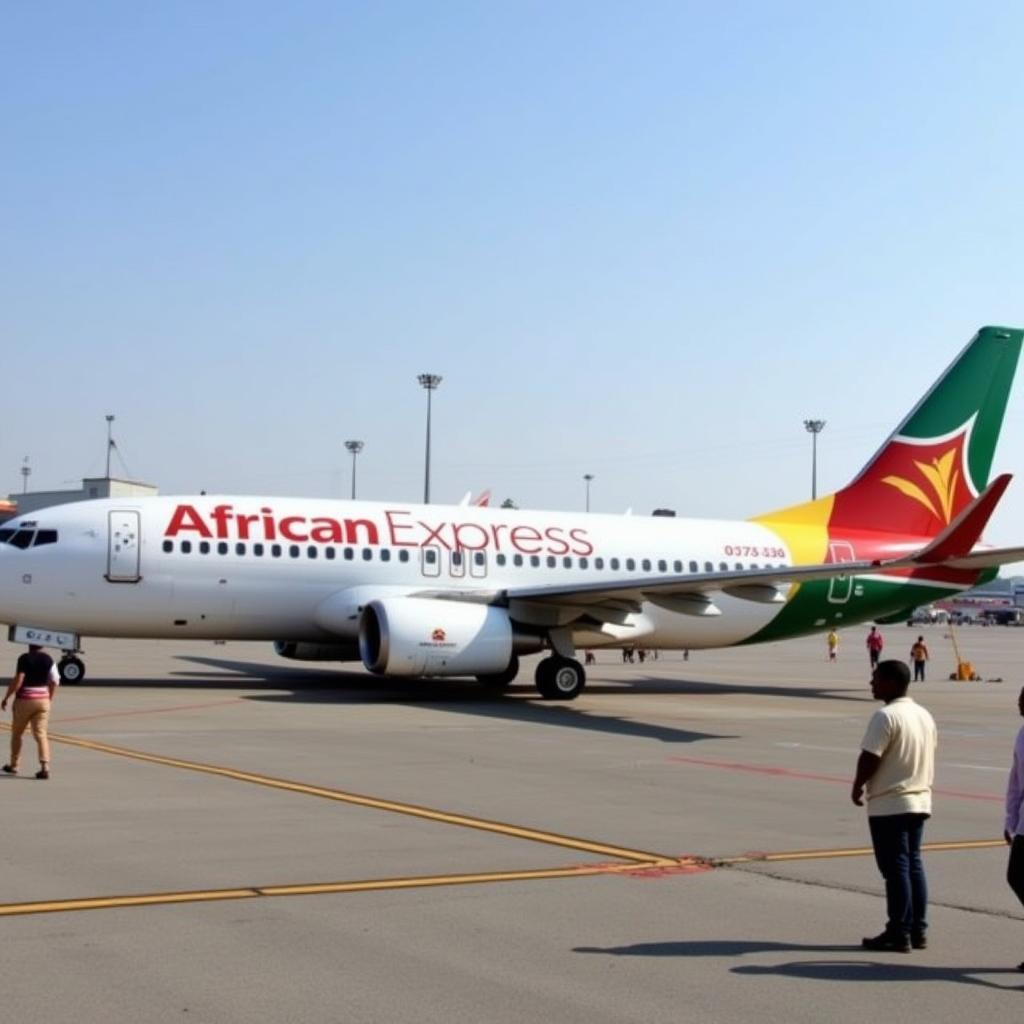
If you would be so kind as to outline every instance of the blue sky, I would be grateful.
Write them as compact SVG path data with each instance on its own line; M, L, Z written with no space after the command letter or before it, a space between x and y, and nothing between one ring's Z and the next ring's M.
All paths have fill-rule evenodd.
M802 420L827 419L819 448L819 492L845 484L982 323L1024 324L1020 51L1024 8L990 3L491 3L49 2L5 4L0 39L0 263L0 319L9 373L0 448L0 490L20 491L22 458L30 456L33 489L63 488L104 471L106 413L113 413L122 471L172 492L206 491L347 496L350 479L344 439L360 437L359 496L416 501L422 494L425 399L417 373L444 375L434 403L433 500L488 488L529 508L583 508L583 473L593 473L592 508L608 512L669 506L686 515L742 517L808 497L811 447ZM1024 473L1024 373L1015 390L994 468ZM1024 542L1024 479L1014 483L987 536L998 543Z

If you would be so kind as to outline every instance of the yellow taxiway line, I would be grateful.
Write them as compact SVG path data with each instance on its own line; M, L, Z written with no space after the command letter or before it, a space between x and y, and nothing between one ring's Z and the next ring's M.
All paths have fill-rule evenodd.
M729 858L714 858L709 861L711 865L724 867L745 864L856 857L873 855L874 851L871 847L855 847L857 848L823 849L769 853L755 852ZM1004 847L1006 844L1004 839L984 839L928 843L922 844L922 852L949 852Z
M433 821L581 851L598 855L642 863L646 866L661 864L672 865L676 859L645 851L640 851L534 829L364 795L326 787L321 787L225 767L158 755L79 738L50 733L51 741L149 763L193 771L257 785Z

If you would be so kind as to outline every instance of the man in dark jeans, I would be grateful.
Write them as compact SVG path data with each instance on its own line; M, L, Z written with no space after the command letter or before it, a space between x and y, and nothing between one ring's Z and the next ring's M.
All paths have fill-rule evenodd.
M879 935L861 940L863 949L909 953L911 948L922 949L927 946L927 883L920 852L925 820L931 815L937 730L931 714L907 695L911 675L906 663L889 659L879 663L872 674L871 695L885 704L871 718L862 743L851 792L852 803L862 806L866 789L869 823L876 862L886 884L887 926Z

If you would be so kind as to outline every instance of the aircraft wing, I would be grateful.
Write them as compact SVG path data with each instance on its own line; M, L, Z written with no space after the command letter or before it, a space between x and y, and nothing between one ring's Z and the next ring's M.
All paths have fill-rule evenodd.
M998 477L937 536L916 550L895 558L697 573L636 577L619 581L509 588L502 595L502 603L520 602L550 604L580 608L602 606L619 610L638 611L645 600L675 611L691 614L716 614L708 594L717 590L738 598L765 603L779 603L786 599L778 587L812 580L870 573L904 572L915 569L940 568L978 570L1024 559L1024 547L974 550L981 533L1011 478L1009 474Z

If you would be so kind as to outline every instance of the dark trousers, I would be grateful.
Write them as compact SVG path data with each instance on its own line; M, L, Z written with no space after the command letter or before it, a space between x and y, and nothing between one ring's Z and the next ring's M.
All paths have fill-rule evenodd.
M885 931L895 937L908 937L912 934L924 934L927 928L927 883L920 852L926 814L900 814L868 817L876 863L885 881L888 922Z
M1015 835L1012 842L1007 872L1007 881L1022 904L1024 904L1024 836Z
M923 660L914 660L913 664L914 672L914 676L913 674L914 681L925 681L925 668L926 662Z

